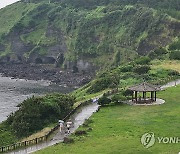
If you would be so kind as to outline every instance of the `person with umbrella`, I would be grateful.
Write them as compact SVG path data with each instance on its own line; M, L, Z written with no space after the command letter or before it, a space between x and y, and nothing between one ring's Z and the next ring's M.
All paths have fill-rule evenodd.
M68 132L66 133L70 134L70 128L71 128L73 123L72 122L70 118L69 120L66 124Z
M62 133L64 126L64 121L63 120L59 120L59 125L60 133Z

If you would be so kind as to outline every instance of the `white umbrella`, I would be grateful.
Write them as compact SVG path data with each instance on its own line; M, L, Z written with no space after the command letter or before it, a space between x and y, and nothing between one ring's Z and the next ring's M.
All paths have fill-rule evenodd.
M59 120L59 123L64 123L64 121L63 120Z

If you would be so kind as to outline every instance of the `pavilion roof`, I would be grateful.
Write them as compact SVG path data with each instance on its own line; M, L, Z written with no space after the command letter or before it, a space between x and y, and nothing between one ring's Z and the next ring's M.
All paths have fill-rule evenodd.
M158 86L157 86L150 84L146 82L145 82L141 83L141 84L130 87L128 89L132 91L145 92L159 91L162 89Z

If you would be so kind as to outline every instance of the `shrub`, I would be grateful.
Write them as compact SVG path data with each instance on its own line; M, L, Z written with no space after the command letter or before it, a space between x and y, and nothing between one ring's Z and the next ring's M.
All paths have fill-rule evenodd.
M143 74L147 73L150 69L150 66L146 65L141 65L139 66L139 65L134 68L134 72L138 74Z
M131 65L127 65L120 68L121 73L122 72L131 72L133 70L133 66Z
M36 22L34 20L30 20L32 21L29 21L28 25L30 28L34 28L36 26Z
M94 129L90 127L86 130L88 131L92 131Z
M174 50L176 51L171 51L170 55L170 59L179 60L180 60L180 50Z
M114 95L113 95L112 99L111 97L112 102L117 103L119 102L119 96L120 95L116 94Z
M156 58L161 59L163 56L164 55L168 53L168 52L165 48L161 47L149 53L148 56L149 58L154 59Z
M111 100L105 96L104 96L100 98L99 97L98 104L102 106L103 106L107 105L111 103Z
M180 50L180 38L179 40L173 43L169 46L169 50Z
M153 51L149 53L148 56L148 57L152 59L157 58L157 56L155 52Z
M116 105L119 105L122 104L122 101L124 100L125 97L123 98L123 96L121 96L120 94L117 94L112 97L112 102L114 102ZM123 98L123 99L122 99Z
M63 143L67 144L74 143L74 139L73 138L65 137Z
M168 70L168 75L171 76L178 76L179 74L179 72L174 70Z
M119 99L122 104L122 101L126 101L127 99L128 98L122 95L119 97Z
M114 62L117 67L120 63L121 57L121 54L119 50L115 55Z
M145 57L141 57L136 60L135 59L136 64L143 65L148 65L150 63L151 59L149 57L143 56Z
M163 54L167 54L167 50L165 48L161 47L157 49L153 52L158 56L162 56Z
M21 22L19 22L15 25L13 25L15 26L11 29L17 32L18 33L19 33L23 30L24 26Z
M104 74L102 75L96 80L95 81L88 90L89 93L95 93L106 89L107 88L115 88L119 83L119 78L117 74L109 73L111 74Z
M131 96L133 92L132 91L127 89L128 90L126 90L122 92L123 96Z
M99 79L98 79L94 82L96 83L92 83L94 84L88 89L88 92L93 93L95 93L105 89L108 88L111 82L112 81L108 78L101 78Z
M84 130L77 130L75 133L76 136L86 135L88 133Z

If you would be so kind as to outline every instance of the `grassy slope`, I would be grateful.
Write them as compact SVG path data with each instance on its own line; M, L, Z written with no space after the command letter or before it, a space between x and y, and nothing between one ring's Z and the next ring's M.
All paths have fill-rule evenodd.
M153 64L152 67L153 69L157 69L161 68L168 69L176 70L176 71L180 72L180 61L176 60L166 60L162 61L156 60L151 63Z
M94 122L89 126L93 128L93 131L88 133L87 137L76 138L75 143L70 145L60 144L46 149L41 151L37 152L38 154L55 153L61 154L72 153L109 153L135 153L133 154L140 153L142 154L147 153L179 153L179 144L162 144L156 143L152 148L146 149L142 146L140 142L140 138L144 133L149 132L154 132L156 136L170 136L178 136L180 132L180 125L179 121L180 115L179 116L180 106L180 86L176 87L170 88L165 91L158 93L158 97L166 100L166 103L164 105L143 107L123 105L124 106L111 106L103 108L99 112L94 114L91 118Z
M0 36L3 34L7 34L16 23L25 15L26 15L26 13L32 10L33 10L33 8L37 5L32 3L30 4L19 3L21 2L17 3L16 3L12 5L8 6L3 9L0 10L0 19L1 23ZM10 10L12 11L9 11Z

